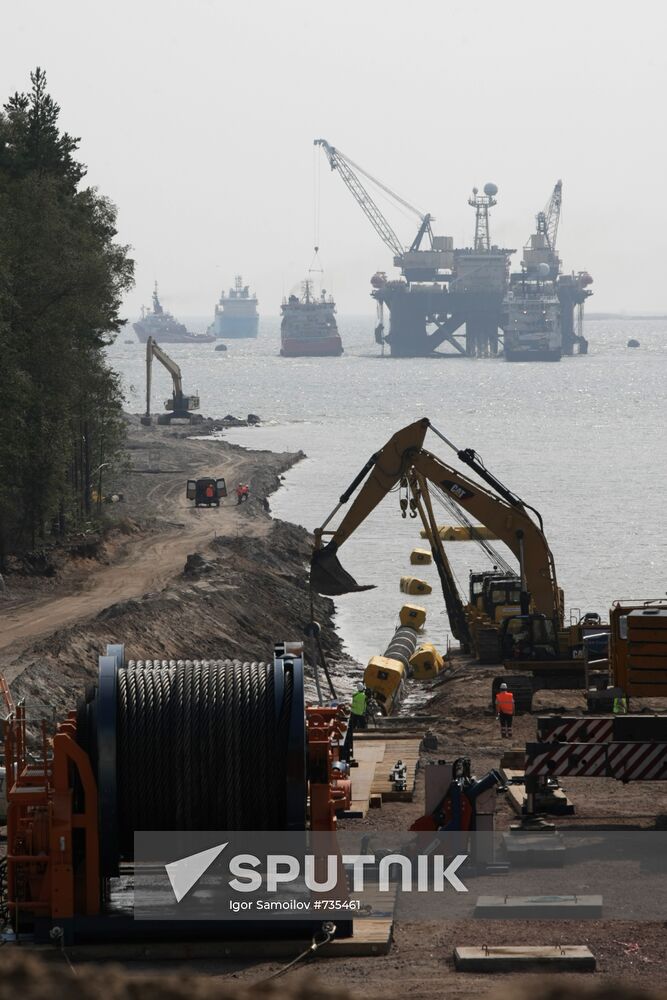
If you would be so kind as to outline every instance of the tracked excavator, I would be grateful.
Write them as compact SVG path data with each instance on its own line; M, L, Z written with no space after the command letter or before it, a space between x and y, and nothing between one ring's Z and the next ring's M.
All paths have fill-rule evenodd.
M181 370L179 366L159 345L153 337L149 336L146 343L146 413L141 419L142 424L149 425L153 422L150 411L151 399L152 373L152 364L154 356L165 367L172 377L173 387L172 396L163 403L168 413L158 415L157 420L158 424L167 424L173 419L187 419L192 420L198 418L191 412L200 408L200 400L198 395L185 395L183 391Z
M582 621L565 629L563 593L558 586L553 556L544 533L541 515L490 472L474 449L459 449L425 418L398 431L362 468L323 524L315 530L315 545L311 562L311 587L317 592L334 596L369 589L374 585L359 585L341 565L337 552L388 493L398 487L402 517L420 517L432 550L452 631L464 651L474 653L479 662L496 663L504 661L507 667L526 672L512 679L518 707L530 707L533 692L541 687L583 687L583 665L576 662L586 630ZM494 563L494 570L471 575L469 599L464 603L446 555L433 507L434 495L469 529L471 538L479 542ZM486 485L480 485L424 448L424 438L430 428ZM519 562L518 576L486 539L490 534L507 545ZM352 505L334 530L328 526L356 492ZM490 532L476 532L472 517ZM494 681L494 689L507 678L502 676Z

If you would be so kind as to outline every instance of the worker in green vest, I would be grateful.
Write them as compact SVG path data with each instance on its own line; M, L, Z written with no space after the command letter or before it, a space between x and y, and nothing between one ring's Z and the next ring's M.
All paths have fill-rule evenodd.
M627 714L628 708L627 699L624 694L614 696L613 709L613 714Z
M356 686L356 690L352 698L350 723L353 730L366 728L366 723L367 697L364 683L359 681Z

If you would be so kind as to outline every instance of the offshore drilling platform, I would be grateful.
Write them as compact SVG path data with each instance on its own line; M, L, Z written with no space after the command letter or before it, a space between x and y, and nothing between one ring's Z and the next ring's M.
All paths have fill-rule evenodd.
M533 346L525 359L541 360L540 350L532 349L549 326L554 327L558 348L550 352L549 360L558 360L562 354L587 353L587 343L582 333L583 303L591 293L588 286L593 281L587 272L562 274L556 244L563 186L559 180L547 206L536 218L536 228L525 247L520 272L510 276L510 259L515 250L491 244L489 211L496 203L497 185L488 182L481 193L474 187L469 203L476 215L473 247L454 248L452 237L435 235L432 228L433 216L421 212L322 138L314 143L323 148L332 170L336 170L391 254L402 276L394 281L381 271L371 278L372 294L378 304L377 343L389 345L392 357L422 357L434 354L463 357L486 357L500 355L510 323L511 306L540 305L553 298L556 309L533 308L538 338L532 338L532 331L511 332ZM370 194L362 176L419 219L418 231L410 246L404 246ZM384 307L389 311L389 330L385 328ZM518 308L518 313L528 315L528 309ZM553 342L553 330L547 331Z

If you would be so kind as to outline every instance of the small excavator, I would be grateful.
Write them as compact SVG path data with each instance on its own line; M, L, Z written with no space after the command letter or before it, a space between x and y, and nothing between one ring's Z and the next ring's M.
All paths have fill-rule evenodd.
M141 423L149 426L152 422L150 409L151 403L152 369L152 362L154 357L163 364L172 377L173 385L173 395L163 403L169 413L157 415L157 424L168 424L173 419L186 419L191 421L198 419L191 412L200 408L200 400L198 395L185 395L183 391L181 370L177 363L165 353L153 337L149 336L146 343L146 364L147 368L146 385L146 413L141 419Z
M530 708L533 692L542 687L573 688L583 687L584 671L580 657L584 635L609 629L586 619L564 628L564 597L558 586L553 556L545 536L541 515L494 476L473 449L458 449L424 417L399 431L373 455L340 498L334 510L316 532L311 564L312 590L332 596L371 588L357 583L342 567L337 554L340 548L388 493L398 486L401 514L421 519L438 572L452 632L465 652L473 652L479 662L496 663L504 660L506 667L526 673L511 678L518 709ZM492 559L495 570L471 576L470 600L464 605L447 558L433 508L434 495L464 525ZM429 428L487 485L481 486L425 449L423 445ZM470 516L490 531L491 535L506 544L519 562L518 576L486 539L489 533L477 532ZM358 490L351 506L335 530L327 530L331 520ZM494 679L494 691L507 676Z

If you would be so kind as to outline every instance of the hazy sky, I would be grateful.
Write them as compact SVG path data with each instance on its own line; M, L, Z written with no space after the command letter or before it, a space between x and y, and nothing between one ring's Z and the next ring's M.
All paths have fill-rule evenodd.
M319 239L327 286L335 292L340 312L372 312L368 280L376 269L392 270L391 256L312 140L323 136L435 219L435 230L463 246L472 243L473 211L466 203L472 187L493 180L500 190L492 218L492 242L521 248L558 177L562 177L564 198L559 245L566 270L588 269L594 278L592 310L667 310L665 180L666 9L660 2L479 0L334 0L235 0L24 0L2 4L1 96L29 87L29 69L43 66L67 130L81 138L81 157L89 169L88 178L118 205L120 237L135 249L137 286L126 302L132 319L158 278L165 302L178 313L206 315L237 270L258 290L262 312L277 314L282 294L302 278L311 261L314 238L314 187L318 168L321 193ZM406 243L414 237L415 221L386 207L388 217Z

